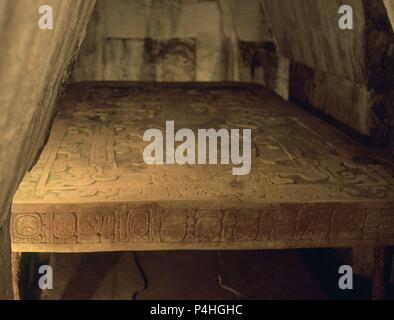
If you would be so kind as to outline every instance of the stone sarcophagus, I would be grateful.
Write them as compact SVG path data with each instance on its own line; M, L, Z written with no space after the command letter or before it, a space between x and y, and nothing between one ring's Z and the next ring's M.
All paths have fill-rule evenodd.
M185 249L245 249L390 245L394 243L394 180L391 169L383 158L378 156L366 156L366 150L333 128L262 88L253 86L207 85L101 83L97 84L78 84L70 87L61 109L54 122L49 140L34 168L27 174L14 198L12 209L12 248L14 252L71 252ZM143 154L148 142L143 140L145 130L155 128L164 131L167 120L174 121L176 129L187 128L196 133L199 128L216 129L250 128L252 132L251 151L251 169L248 175L237 176L232 175L232 165L208 164L173 164L149 165L144 162Z

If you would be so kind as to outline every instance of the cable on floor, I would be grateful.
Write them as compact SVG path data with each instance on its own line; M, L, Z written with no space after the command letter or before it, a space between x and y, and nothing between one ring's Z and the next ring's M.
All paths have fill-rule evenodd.
M234 295L236 300L240 300L241 296L241 293L223 283L223 279L221 275L221 268L223 264L222 260L221 259L221 255L220 251L217 251L217 282L218 284L221 288L230 292Z
M140 289L137 290L133 293L132 300L137 300L138 295L142 292L148 288L148 279L146 274L145 271L144 271L138 256L137 252L133 251L133 253L134 261L140 274L144 284L143 285Z

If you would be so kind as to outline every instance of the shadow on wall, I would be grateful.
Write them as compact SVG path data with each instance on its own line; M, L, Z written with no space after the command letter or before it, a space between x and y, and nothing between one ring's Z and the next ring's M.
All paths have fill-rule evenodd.
M73 77L74 81L96 80L103 81L239 81L261 83L286 99L288 95L288 82L289 62L279 54L262 5L259 0L242 1L238 0L190 1L155 1L147 2L139 0L128 1L120 0L112 1L98 0L88 30L87 38L82 48Z

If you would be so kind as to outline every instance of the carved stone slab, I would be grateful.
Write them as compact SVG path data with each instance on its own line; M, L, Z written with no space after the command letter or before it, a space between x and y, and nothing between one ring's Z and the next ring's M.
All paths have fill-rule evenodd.
M49 140L38 162L21 184L13 202L11 231L14 251L49 251L54 252L180 249L233 249L346 246L377 244L394 244L394 180L391 169L378 156L366 155L366 150L326 124L260 87L251 86L176 84L101 84L81 84L70 87L54 122ZM142 141L146 129L157 128L165 132L166 120L174 120L176 129L251 128L253 137L252 168L249 176L232 176L232 165L202 165L188 166L172 165L150 166L144 163L142 155L147 142Z

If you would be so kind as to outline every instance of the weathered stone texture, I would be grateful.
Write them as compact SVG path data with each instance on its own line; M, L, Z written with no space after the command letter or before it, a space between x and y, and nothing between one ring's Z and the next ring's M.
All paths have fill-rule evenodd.
M153 1L149 2L140 0L117 0L111 1L99 0L88 28L88 36L81 50L73 77L75 81L92 80L167 81L242 81L262 83L285 98L288 97L288 81L289 65L287 60L278 54L266 14L259 0L209 0ZM263 63L255 64L256 59L244 59L242 51L254 51L253 57L260 59ZM161 46L164 50L159 50L160 58L152 52L152 47Z
M317 109L364 135L387 141L394 132L393 80L394 68L393 57L394 35L389 23L393 16L393 0L380 1L338 0L287 0L279 1L261 0L270 18L270 24L281 54L291 60L290 77L290 96L295 100ZM352 5L354 13L354 30L340 30L338 26L338 9L343 4Z
M392 138L394 143L394 33L388 16L388 12L382 1L370 1L364 0L365 13L366 17L366 64L367 86L372 92L370 104L371 104L371 119L370 123L371 129L371 135L378 137L383 137Z
M40 0L11 0L0 2L0 43L0 104L1 108L0 125L0 131L2 135L0 143L0 184L1 188L0 197L0 298L12 298L10 262L9 213L12 197L19 183L28 169L32 166L47 137L49 126L55 110L55 104L61 87L68 73L68 65L75 57L77 50L83 39L86 26L95 1L77 0L70 1ZM54 30L42 30L38 28L39 8L43 4L52 6L54 11Z

